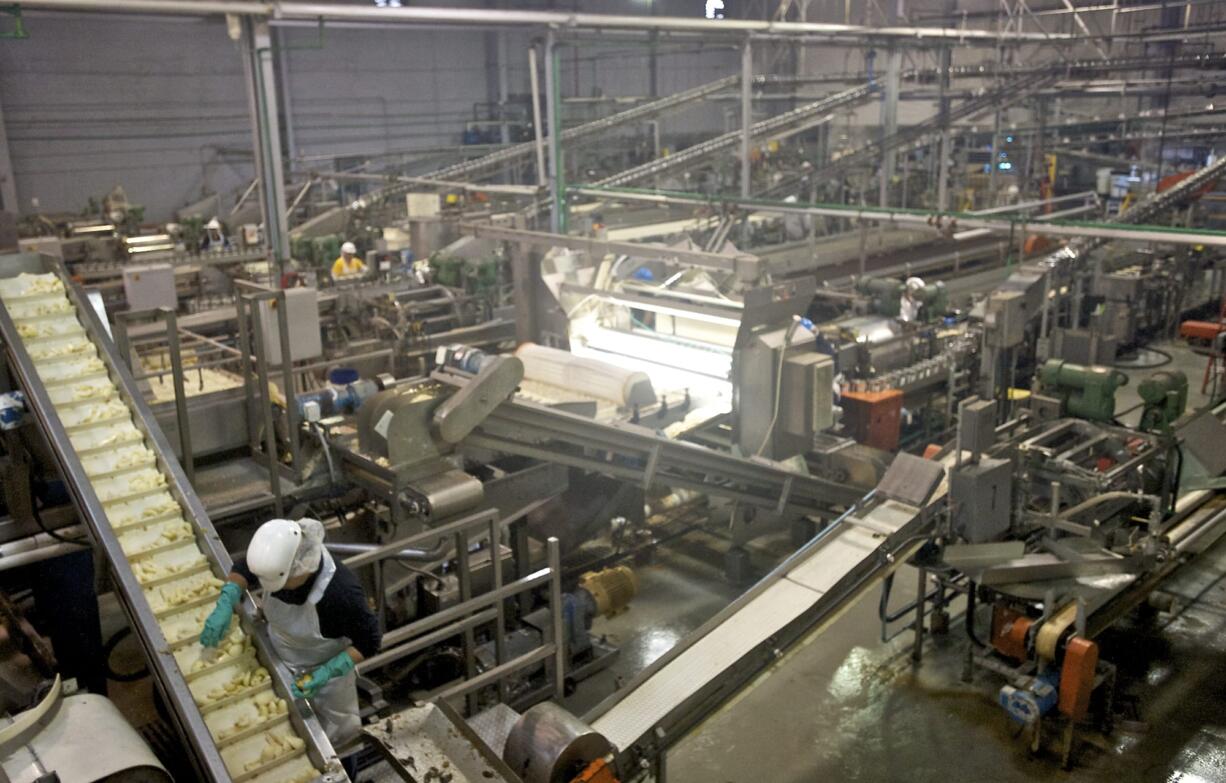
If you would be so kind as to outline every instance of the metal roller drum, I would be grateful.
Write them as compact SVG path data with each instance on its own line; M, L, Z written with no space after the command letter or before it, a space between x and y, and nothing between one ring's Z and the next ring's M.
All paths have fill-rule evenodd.
M525 783L567 783L582 772L590 763L613 752L611 744L600 734L561 707L551 703L541 703L526 711L514 725L507 739L503 755L504 760Z

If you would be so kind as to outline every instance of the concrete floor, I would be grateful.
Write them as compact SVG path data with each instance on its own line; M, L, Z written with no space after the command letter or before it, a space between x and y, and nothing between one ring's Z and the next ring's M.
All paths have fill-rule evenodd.
M654 564L634 567L639 583L639 592L629 610L612 618L596 618L591 633L605 637L607 642L619 648L618 657L607 670L583 682L574 695L564 701L564 707L581 716L673 647L683 638L734 600L744 590L726 583L720 570L705 561L689 555L681 548L661 549Z
M710 719L668 755L669 783L735 783L823 781L1061 781L1226 781L1226 680L1220 676L1226 661L1226 541L1221 542L1163 586L1176 598L1176 611L1153 622L1115 631L1103 639L1103 657L1121 666L1121 706L1135 705L1136 719L1110 738L1078 745L1075 769L1065 773L1051 754L1032 757L1016 735L1017 727L994 702L1001 680L979 671L970 685L960 680L966 642L962 621L956 620L949 635L930 640L919 668L910 663L911 632L907 631L888 644L879 643L875 595L855 606L822 636L784 659L773 675ZM904 567L896 581L894 600L900 603L914 595L914 572Z

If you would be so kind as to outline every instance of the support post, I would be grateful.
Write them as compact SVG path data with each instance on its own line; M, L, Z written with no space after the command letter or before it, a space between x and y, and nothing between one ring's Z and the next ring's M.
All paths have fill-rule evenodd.
M538 184L542 187L546 187L549 183L549 177L546 167L546 161L544 137L544 128L542 120L539 74L537 52L535 46L529 48L529 68L533 115L534 135L537 167L536 171Z
M741 91L741 121L742 125L740 187L742 197L747 198L751 196L751 159L752 95L753 57L751 42L747 39L743 45L742 56Z
M518 343L537 342L539 337L539 327L537 294L539 282L539 267L535 260L532 247L515 241L508 244L515 307L516 339ZM522 217L516 216L517 223L522 222Z
M950 101L948 95L950 83L950 70L952 63L952 46L946 45L941 50L939 58L941 72L939 78L939 111L941 131L940 141L938 146L937 207L940 212L949 212L949 164L951 129L949 123ZM945 7L947 18L951 18L956 8L956 0L946 0Z
M277 278L274 282L279 285L286 261L289 257L288 227L276 84L270 32L267 21L245 16L243 20L244 70L248 85L249 109L251 114L257 174L260 184L261 205L267 243L274 262Z
M547 119L549 130L548 156L550 203L550 228L553 233L564 233L565 221L563 213L560 135L560 104L559 59L554 32L549 30L546 37L545 52L545 82L547 97Z
M889 183L896 166L896 151L889 141L898 131L898 111L902 54L901 48L891 44L887 56L885 88L881 111L881 130L883 146L880 164L879 203L883 208L889 205ZM891 0L887 6L887 25L894 26L903 13L905 0Z
M5 125L2 105L0 105L0 210L14 213L18 213L18 199L16 187L15 175L11 159Z
M290 48L288 44L289 30L282 28L277 31L277 40L276 59L279 82L278 92L281 103L281 114L284 120L284 133L286 153L292 164L298 157L298 152L294 128L294 117L292 103L292 91L290 77L289 54Z
M552 618L552 632L554 644L554 654L555 698L561 700L565 695L565 687L567 652L565 640L565 629L563 618L561 580L561 560L559 539L550 536L547 541L548 566L550 570L550 607Z

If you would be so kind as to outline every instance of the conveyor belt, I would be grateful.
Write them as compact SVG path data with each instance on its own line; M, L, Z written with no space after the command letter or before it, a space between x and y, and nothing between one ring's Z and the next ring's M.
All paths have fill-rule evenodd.
M27 404L51 447L80 514L114 573L117 591L183 737L190 746L201 774L211 780L262 783L300 783L319 779L346 780L316 718L286 699L291 673L272 655L264 627L252 623L250 601L222 644L212 652L198 644L199 629L214 603L231 560L98 319L78 288L65 285L65 272L58 261L29 254L0 258L0 328L11 370L25 392Z
M693 634L688 640L641 673L637 678L585 716L594 729L613 743L632 766L633 760L658 754L679 740L787 652L824 630L859 597L903 563L921 544L934 510L944 497L943 488L923 509L888 499L863 511L855 509L769 574L748 593Z

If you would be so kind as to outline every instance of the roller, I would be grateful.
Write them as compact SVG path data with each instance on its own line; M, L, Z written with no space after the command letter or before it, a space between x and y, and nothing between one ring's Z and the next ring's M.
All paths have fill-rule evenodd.
M511 730L507 738L503 755L504 760L525 783L569 783L593 762L614 753L612 746L604 737L560 706L549 702L536 705L522 714Z
M590 396L611 400L628 408L653 404L658 400L649 376L644 372L625 369L598 360L576 356L568 352L531 343L526 343L517 348L516 355L523 362L525 379L580 392Z

